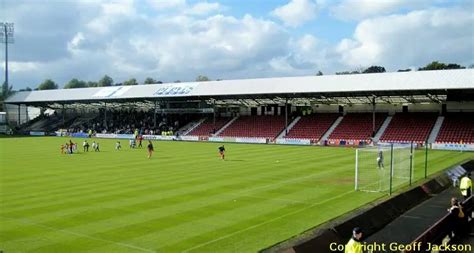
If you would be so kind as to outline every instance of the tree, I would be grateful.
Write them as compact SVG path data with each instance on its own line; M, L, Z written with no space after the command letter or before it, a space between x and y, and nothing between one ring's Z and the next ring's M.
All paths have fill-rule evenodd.
M316 76L323 76L323 72L319 71L316 73Z
M361 72L364 73L382 73L386 72L385 68L381 66L371 66Z
M12 90L12 86L8 87L8 86L5 81L2 86L2 90L0 96L0 111L4 111L7 109L4 106L4 100L6 100L9 96L13 94L15 92Z
M90 81L89 81L86 83L87 87L98 87L98 82Z
M64 87L64 89L70 89L79 88L83 88L87 87L87 83L85 81L79 80L75 78L72 78Z
M409 68L407 69L400 69L396 71L398 72L408 72L413 71Z
M101 87L112 86L114 82L112 78L107 75L104 76L104 77L100 79L98 83L98 87Z
M337 72L334 74L338 75L342 75L357 74L361 74L363 70L364 69L359 69L361 70L344 71L340 72Z
M38 86L38 90L47 90L58 89L58 85L53 81L50 79L48 79L46 80Z
M156 80L150 77L147 77L143 83L146 84L161 84L164 82L157 80Z
M123 85L138 85L138 83L135 78L132 78L128 80L123 82Z
M427 70L435 70L452 69L464 69L465 67L458 64L451 63L449 64L442 63L437 61L433 61L424 67L419 68L418 70L422 71Z
M29 87L27 87L23 89L18 90L21 91L31 91L33 90Z
M438 62L439 61L434 61L430 63L424 67L419 68L418 70L422 70L420 71L427 70L437 70L444 69L446 68L446 64Z
M13 94L12 86L8 86L6 83L6 82L5 80L2 86L1 97L2 99L6 99L8 97L12 94Z
M203 75L199 75L196 79L196 81L200 82L209 81L211 80L208 78L209 77Z
M173 82L175 83L181 83L181 81L180 80L176 80L176 81Z
M157 82L156 80L150 77L148 77L144 80L144 84L156 84Z
M447 65L446 68L447 69L465 69L465 67L458 64L455 64L451 63Z

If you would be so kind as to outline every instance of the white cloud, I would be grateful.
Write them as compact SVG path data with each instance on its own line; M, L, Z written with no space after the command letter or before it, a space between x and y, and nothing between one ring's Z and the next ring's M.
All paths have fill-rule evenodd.
M188 4L185 0L149 0L148 2L156 11L163 12L174 12L180 15L180 14L185 15L189 15L202 16L217 12L224 9L222 5L216 2L208 2L206 1L202 2L198 2L193 5Z
M223 8L222 7L219 3L211 3L205 2L201 2L192 6L184 11L185 14L194 15L206 15L215 12L216 12Z
M85 40L83 33L79 32L68 42L68 43L67 47L70 52L74 52L76 50L80 47L80 43Z
M337 49L341 56L341 62L345 63L350 66L380 64L393 69L409 66L422 66L434 60L467 64L474 58L474 46L472 42L474 18L470 10L458 8L448 9L431 9L420 11L414 11L404 15L394 15L365 20L358 25L352 39L344 39L338 44Z
M185 6L186 4L186 0L150 0L147 2L157 10L165 10L170 9L181 8Z
M279 7L273 10L271 14L282 20L286 26L297 27L315 18L317 14L318 10L318 6L315 1L311 0L291 0L288 4Z
M37 62L23 62L13 61L9 61L8 64L9 72L11 71L12 73L25 72L33 71L37 70L40 66L41 65ZM5 67L5 63L2 64L2 68L4 71Z
M166 13L153 16L140 15L131 1L120 5L111 5L100 3L95 6L101 9L94 17L88 18L86 24L74 27L68 36L58 38L62 43L67 53L58 59L42 62L41 67L27 76L34 81L23 81L29 84L39 83L46 78L50 78L62 84L74 77L87 80L96 80L105 74L111 75L117 83L135 76L139 80L149 76L165 81L184 80L193 80L199 74L207 75L212 78L236 78L240 76L253 77L263 76L261 71L271 69L268 62L286 51L289 35L283 28L274 22L246 15L242 18L220 15L201 17L198 13L208 13L218 9L221 5L207 4L196 4L180 11L183 15ZM14 78L27 79L16 75ZM131 8L125 12L124 6ZM185 11L194 15L185 15Z
M271 67L277 72L287 75L313 75L319 70L327 70L334 67L335 64L338 64L336 57L337 55L330 51L334 51L328 43L321 40L310 34L306 34L298 38L294 38L290 39L288 44L287 55L275 58L270 63Z
M424 65L433 60L470 65L473 58L472 30L473 18L468 8L432 9L411 12L401 15L381 16L361 21L351 36L332 44L316 34L292 35L292 31L271 20L247 15L238 18L230 15L214 14L226 7L207 2L189 4L184 1L155 1L163 11L153 10L152 14L141 13L134 1L118 2L103 1L99 2L84 0L84 2L67 2L49 9L43 4L23 4L8 6L6 19L16 23L16 40L11 49L12 72L10 81L15 88L34 87L48 77L62 85L74 77L86 80L97 80L105 74L112 76L117 83L133 77L140 81L148 76L164 81L171 82L175 80L190 81L200 74L206 75L213 79L220 78L224 79L304 75L314 74L320 69L326 74L349 69L355 66L383 65L389 70ZM314 2L318 7L322 1Z
M331 7L331 11L333 15L340 19L345 20L360 20L372 17L385 15L393 13L402 9L410 9L423 8L428 6L434 1L430 0L343 0L338 4Z

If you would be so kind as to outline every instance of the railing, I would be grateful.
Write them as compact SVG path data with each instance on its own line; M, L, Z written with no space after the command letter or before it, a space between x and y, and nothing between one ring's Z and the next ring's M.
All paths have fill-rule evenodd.
M413 250L405 250L404 253L425 252L429 249L429 243L433 245L434 244L441 244L442 240L451 232L452 228L451 221L449 217L449 213L444 216L414 240L410 245L414 245ZM474 205L473 206L474 199L474 195L465 200L462 204L463 208L463 212L467 215L472 213Z

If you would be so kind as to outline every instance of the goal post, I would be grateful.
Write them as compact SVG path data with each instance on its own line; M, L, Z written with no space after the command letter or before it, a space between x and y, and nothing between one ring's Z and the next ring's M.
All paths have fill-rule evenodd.
M414 171L414 160L413 143L388 143L386 144L380 144L376 146L356 149L355 160L355 190L371 192L387 192L391 193L393 189L406 184L411 184Z

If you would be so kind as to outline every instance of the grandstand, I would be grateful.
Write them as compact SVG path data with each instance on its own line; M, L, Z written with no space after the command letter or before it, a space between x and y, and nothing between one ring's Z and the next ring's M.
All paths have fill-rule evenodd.
M263 116L241 116L236 120L221 133L220 132L219 136L233 137L253 137L271 139L275 138L285 127L285 118L282 116L270 116L267 115Z
M373 140L387 142L447 143L472 142L472 112L474 111L472 69L429 71L393 73L275 78L127 86L20 92L7 99L8 121L20 131L31 131L48 133L63 129L70 133L91 131L103 134L130 134L137 128L142 134L159 135L164 131L178 132L192 140L194 136L227 138L251 138L253 142L260 138L259 143L275 142L296 144L325 143L332 145L357 145L370 144ZM41 108L42 115L28 122L24 114L28 111L15 108ZM301 113L309 108L313 113L309 116ZM55 112L49 116L43 113L48 109ZM446 115L444 120L437 115Z
M344 118L334 131L329 137L329 140L343 140L360 141L364 141L369 142L378 130L382 124L386 117L386 114L378 113L374 115L367 113L352 113L344 116ZM376 118L374 123L373 118Z
M474 113L449 113L445 115L445 118L439 133L436 139L436 142L443 143L467 143L474 144Z
M471 152L430 151L430 157L425 153L429 148L473 151L474 69L456 70L258 79L89 88L20 92L7 99L8 121L20 133L35 135L68 135L68 138L3 138L6 162L13 166L5 166L5 196L8 200L3 215L6 219L7 249L41 252L65 251L116 252L139 250L149 252L255 252L292 236L300 241L299 235L329 221L333 227L343 218L361 213L365 207L376 208L374 212L365 212L364 223L371 233L416 204L413 200L427 198L420 187L414 188L388 205L375 206L385 193L364 194L353 190L355 148L300 147L277 145L226 145L226 160L216 157L218 144L207 142L223 142L310 145L359 146L366 150L379 150L369 147L379 142L416 142L421 145L398 145L407 147L386 156L386 168L397 166L396 172L408 171L410 184L415 181L473 157ZM153 159L146 159L144 149L125 147L121 151L113 149L120 139L133 139L136 131L146 140L179 140L195 142L159 142ZM103 152L83 152L79 155L60 154L59 146L69 139L79 143L90 137L88 132L93 132L91 141L100 141ZM382 180L375 181L373 177L361 176L370 185L387 181L390 170L377 169L377 152L367 152L366 167L369 175L382 175ZM324 228L329 237L321 236L325 243L333 239L336 231L345 241L355 222L345 222L351 228ZM20 110L27 107L40 108L41 115L31 120L27 110ZM422 145L426 150L415 150L417 160L413 160L411 147ZM26 159L17 159L18 154L23 154L26 146L36 151L21 155ZM332 207L329 212L320 212L329 201ZM52 234L48 240L43 240L45 232ZM429 172L418 169L429 164ZM310 252L322 248L310 245ZM436 188L437 179L428 186ZM422 152L426 159L418 158Z
M339 116L339 114L333 113L317 113L319 114L314 114L307 116L303 116L291 129L285 137L285 138L308 139L314 140L315 142L319 141L322 137L329 129Z
M398 113L394 115L392 120L380 140L386 142L407 142L423 143L427 140L430 133L433 128L438 115L435 113Z
M214 121L210 118L205 118L204 121L191 131L187 134L189 135L198 136L209 136L216 133L216 132L227 124L231 119L232 118L222 117L224 118L219 118Z

